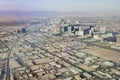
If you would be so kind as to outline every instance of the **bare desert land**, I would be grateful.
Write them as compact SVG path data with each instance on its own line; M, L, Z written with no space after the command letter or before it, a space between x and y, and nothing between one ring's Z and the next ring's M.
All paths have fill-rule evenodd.
M97 47L95 46L91 46L93 47L90 47L86 49L83 50L83 52L85 52L89 54L95 55L96 56L101 57L105 59L110 60L115 62L120 63L120 53L118 52L106 49Z

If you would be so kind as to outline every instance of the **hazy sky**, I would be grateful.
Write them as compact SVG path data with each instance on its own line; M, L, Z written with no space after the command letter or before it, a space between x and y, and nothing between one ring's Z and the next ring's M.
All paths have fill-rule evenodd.
M44 10L55 11L102 11L109 10L107 11L114 10L120 10L120 0L0 0L0 10L17 10L32 11Z

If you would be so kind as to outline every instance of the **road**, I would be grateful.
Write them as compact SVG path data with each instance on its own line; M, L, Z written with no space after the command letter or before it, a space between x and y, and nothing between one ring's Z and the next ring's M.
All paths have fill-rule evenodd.
M38 32L38 29L37 31L31 32L32 31L25 33L24 34L24 35L20 37L17 35L12 34L13 36L17 36L17 39L16 39L11 47L10 49L9 47L8 54L7 62L6 69L6 80L10 80L10 62L11 54L12 50L20 40L21 39L25 37L27 35L31 33Z
M9 48L7 61L6 70L6 80L10 80L10 67L9 62L10 64L10 58L11 52L13 48L19 40L20 39L17 39L11 48Z
M39 25L39 28L37 30L26 32L28 33L25 33L21 36L20 37L16 34L17 35L13 34L12 35L12 36L16 36L17 38L14 42L13 44L12 42L13 45L7 48L10 50L8 50L8 54L6 66L6 79L4 80L10 80L10 62L11 54L12 50L20 40L26 36L31 33L39 32L41 27L42 27L42 23L40 27ZM30 27L25 27L28 28ZM44 22L43 23L44 25ZM32 30L33 30L33 29L32 28Z
M21 37L18 37L16 34L17 38L14 42L14 43L11 48L9 48L7 61L6 70L6 80L10 80L10 61L11 55L10 57L12 50L15 46L20 40L20 39L24 37L28 34L30 33L27 33L25 34ZM14 35L13 34L13 36L14 36Z

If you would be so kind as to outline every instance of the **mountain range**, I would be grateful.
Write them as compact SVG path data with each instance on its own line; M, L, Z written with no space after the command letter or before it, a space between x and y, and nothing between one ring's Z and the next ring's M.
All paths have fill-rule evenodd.
M69 12L55 11L20 11L15 10L11 11L0 11L0 21L5 20L17 20L26 19L24 20L29 19L41 18L54 17L115 17L113 16L117 17L120 17L120 11L106 11L98 12L100 11L94 12L96 11L92 12L79 12L73 11Z

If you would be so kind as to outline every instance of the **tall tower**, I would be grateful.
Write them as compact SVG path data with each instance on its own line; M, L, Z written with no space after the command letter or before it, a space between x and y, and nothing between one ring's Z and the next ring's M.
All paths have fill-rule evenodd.
M68 34L71 34L72 29L71 26L66 27L68 28Z
M64 27L60 27L60 34L64 34Z
M48 36L51 37L53 36L53 33L51 29L48 29Z

